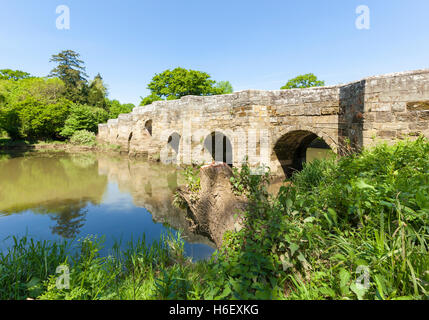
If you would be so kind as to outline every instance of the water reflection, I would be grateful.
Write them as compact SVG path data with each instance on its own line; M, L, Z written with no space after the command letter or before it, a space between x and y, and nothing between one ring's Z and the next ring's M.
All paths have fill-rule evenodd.
M22 235L24 226L31 236L44 239L72 239L90 234L127 237L132 233L144 233L156 239L166 226L181 230L189 250L189 244L201 244L193 249L208 252L213 250L202 246L214 246L208 239L192 233L183 211L172 206L173 193L180 183L180 176L175 168L116 156L109 156L102 154L80 154L76 155L54 154L33 154L29 156L12 157L8 155L0 156L0 240L13 235ZM190 255L199 256L191 251ZM134 239L140 234L133 234Z

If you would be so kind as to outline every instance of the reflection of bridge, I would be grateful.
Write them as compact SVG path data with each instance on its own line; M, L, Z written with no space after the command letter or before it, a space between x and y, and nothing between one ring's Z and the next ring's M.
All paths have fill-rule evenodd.
M199 243L208 245L213 247L215 245L208 239L195 233L190 224L184 211L177 208L173 205L173 193L175 192L180 181L180 176L175 168L142 161L135 161L131 159L120 157L113 158L110 156L98 155L98 174L107 176L109 181L115 181L122 192L129 193L132 197L135 205L146 209L150 212L154 221L181 231L185 241L189 243Z
M273 173L280 175L300 166L305 156L305 150L318 136L335 152L341 152L346 145L359 148L373 144L374 139L391 141L400 138L422 134L429 136L429 69L372 77L350 84L328 87L272 91L247 90L227 95L202 97L196 96L188 96L179 100L155 102L150 106L135 108L132 113L121 115L116 119L99 126L99 140L121 146L132 154L143 154L153 158L172 156L174 160L185 163L216 160L228 162L238 166L246 154L252 163L262 162L269 165Z

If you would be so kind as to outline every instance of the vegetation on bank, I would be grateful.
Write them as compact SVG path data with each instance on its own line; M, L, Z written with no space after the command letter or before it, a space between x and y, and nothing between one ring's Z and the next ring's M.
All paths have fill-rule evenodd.
M129 113L134 108L134 104L122 104L118 101L108 99L108 91L100 73L90 82L85 72L85 64L74 51L66 50L52 56L51 61L56 63L56 67L52 70L48 77L34 77L25 72L6 69L0 71L0 135L6 134L12 141L24 140L30 143L40 140L56 140L63 141L70 138L76 131L85 130L97 133L99 123L105 123L109 119L116 119L120 113Z
M184 257L182 240L169 235L150 247L143 240L130 245L128 250L121 251L116 245L109 257L99 257L100 240L86 239L78 243L78 250L71 254L66 245L43 242L32 242L28 239L16 240L14 246L0 256L0 298L11 299L37 298L42 299L384 299L428 299L429 281L429 142L422 137L415 141L400 142L393 146L380 145L373 149L336 160L314 161L292 177L290 183L282 187L276 197L266 191L268 175L247 177L246 171L237 172L233 180L235 192L246 194L250 204L245 215L245 226L240 232L225 234L224 245L209 260L192 263ZM55 270L61 263L70 266L70 289L57 289ZM199 188L192 172L188 172L195 188Z

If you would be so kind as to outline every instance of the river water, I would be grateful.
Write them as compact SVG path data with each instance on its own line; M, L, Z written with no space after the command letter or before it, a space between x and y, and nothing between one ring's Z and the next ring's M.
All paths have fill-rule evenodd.
M191 232L183 211L172 206L173 193L182 180L179 172L175 168L140 160L133 160L126 157L101 154L89 154L31 153L33 154L0 154L0 250L4 250L13 243L12 236L20 237L25 236L38 240L75 240L94 235L98 237L105 236L104 251L105 255L115 242L121 243L124 248L129 240L141 238L143 234L148 243L159 239L170 230L175 234L179 229L185 242L185 254L195 260L208 258L214 251L214 245L207 239Z

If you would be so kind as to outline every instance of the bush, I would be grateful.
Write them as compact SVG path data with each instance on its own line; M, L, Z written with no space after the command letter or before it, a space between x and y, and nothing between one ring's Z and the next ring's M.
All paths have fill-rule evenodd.
M96 137L94 133L86 130L81 130L74 132L74 133L70 139L70 143L74 145L81 145L94 146L96 142Z
M70 114L65 123L64 129L61 131L61 135L65 137L70 137L77 131L82 130L86 130L94 133L98 133L98 124L101 123L107 122L108 118L108 114L106 110L85 105L80 105L74 104L71 108Z
M239 299L427 299L429 295L429 172L429 142L421 137L416 141L399 142L395 146L381 145L362 153L342 158L336 162L331 160L317 161L305 166L303 171L294 175L290 184L281 188L278 197L272 198L266 193L263 179L253 181L246 178L247 167L234 177L232 181L244 186L237 191L247 191L249 204L244 214L244 228L237 233L225 235L223 246L208 266L205 278L204 293L205 298Z
M70 103L66 100L61 100L55 104L51 104L29 97L17 104L4 106L0 116L0 125L8 134L11 138L15 140L20 138L24 138L29 140L46 139L58 139L69 112Z

